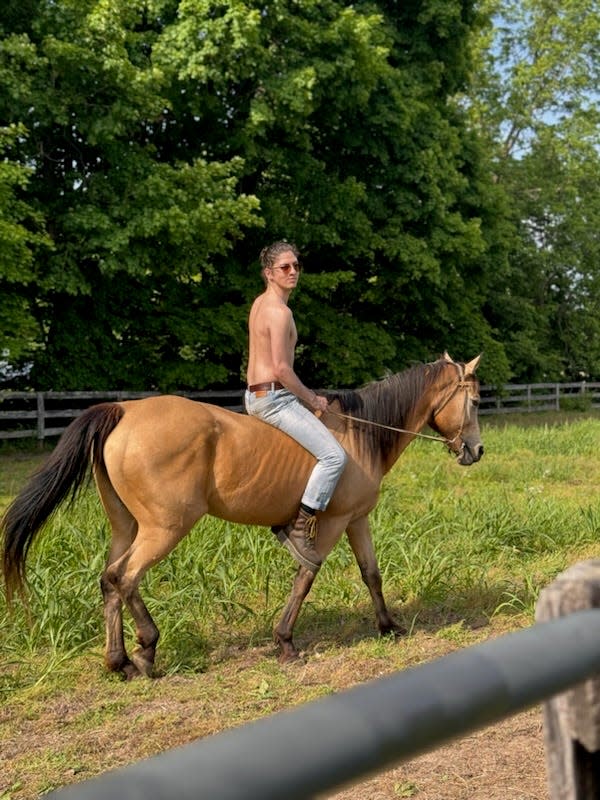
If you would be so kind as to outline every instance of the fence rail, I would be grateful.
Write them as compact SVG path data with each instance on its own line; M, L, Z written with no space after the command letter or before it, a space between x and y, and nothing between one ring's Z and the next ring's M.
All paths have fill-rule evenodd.
M486 385L481 386L481 395L480 414L519 413L559 410L586 410L590 408L600 408L600 382L591 382L581 381L579 382L518 384L506 384L500 388Z
M0 391L0 439L36 438L41 442L46 438L60 435L71 421L90 405L106 401L119 401L155 396L157 392L132 392L126 391L26 392ZM486 385L481 386L480 414L524 413L554 410L586 410L590 408L600 408L600 383L582 381L569 383L506 384L500 388ZM243 407L242 401L243 389L237 390L212 390L180 393L185 397L218 405L239 412Z
M60 435L71 421L90 405L107 401L121 401L156 396L158 392L100 391L57 392L52 391L40 392L24 392L0 391L0 439L37 438L40 442L49 437ZM237 411L242 411L242 389L238 390L216 390L181 393L184 397L211 403Z

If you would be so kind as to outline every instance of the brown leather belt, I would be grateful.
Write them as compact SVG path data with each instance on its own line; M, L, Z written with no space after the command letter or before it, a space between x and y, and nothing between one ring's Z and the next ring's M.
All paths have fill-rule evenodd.
M286 388L280 382L276 381L272 381L268 382L264 382L248 386L248 391L255 394L259 397L264 396L270 391L273 391Z

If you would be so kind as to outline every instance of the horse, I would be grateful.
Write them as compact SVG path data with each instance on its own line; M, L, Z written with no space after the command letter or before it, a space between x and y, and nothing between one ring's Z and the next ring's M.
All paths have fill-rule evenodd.
M100 403L87 408L65 430L46 462L30 479L8 507L0 523L3 534L3 570L8 602L25 587L25 561L33 539L63 500L74 498L91 471L113 535L101 580L106 638L104 657L107 670L123 673L123 677L152 676L159 632L139 592L140 581L149 568L165 557L205 514L233 522L262 526L279 526L290 520L296 511L315 459L290 437L257 418L175 395L162 395L129 401ZM416 365L355 390L328 392L328 407L321 417L349 454L347 464L327 510L318 514L317 550L324 560L345 531L371 598L379 632L399 636L406 632L389 613L382 591L382 582L367 517L376 505L382 480L407 446L428 425L464 467L477 462L483 454L478 421L479 382L475 375L481 356L466 363L455 362L447 353L435 362ZM286 607L273 629L281 663L299 658L292 632L303 602L310 590L317 573L299 565ZM137 645L128 656L123 633L123 604L135 622Z

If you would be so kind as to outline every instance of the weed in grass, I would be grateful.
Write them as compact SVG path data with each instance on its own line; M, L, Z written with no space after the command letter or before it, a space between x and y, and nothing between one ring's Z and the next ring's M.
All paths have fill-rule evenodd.
M7 790L0 793L0 800L12 800L13 796L13 793L20 791L23 787L22 781L17 781L10 785Z
M377 637L364 640L364 645L363 649L365 653L368 653L370 657L387 659L397 643L392 634L386 636L377 636Z
M418 788L413 782L409 781L402 781L402 782L394 784L394 796L401 798L408 798L416 796L418 793Z
M462 620L453 624L442 627L436 634L437 637L441 639L462 645L465 639L465 630L464 621Z
M503 593L504 597L502 601L494 610L492 617L503 613L523 613L521 612L531 613L532 609L526 601L525 597L508 591ZM530 599L530 594L526 596Z
M582 540L586 540L592 542L598 541L600 533L600 506L586 506L578 508L578 517L575 521L576 524L579 523L581 531L581 536Z

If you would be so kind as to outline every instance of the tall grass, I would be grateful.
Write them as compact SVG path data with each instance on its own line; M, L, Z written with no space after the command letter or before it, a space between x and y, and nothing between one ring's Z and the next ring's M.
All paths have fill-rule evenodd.
M590 418L569 424L526 426L503 424L482 425L486 454L481 462L468 469L459 467L435 442L415 441L383 483L380 502L370 517L387 598L395 613L410 626L512 613L532 614L538 590L571 562L596 553L600 514L596 490L600 477L600 419ZM232 644L246 646L270 640L273 622L283 610L296 566L267 529L237 525L206 517L176 549L146 576L141 590L161 632L158 667L165 671L201 671L221 646ZM91 648L100 652L103 642L102 608L98 582L108 544L108 526L93 488L87 490L73 506L60 509L32 547L28 563L28 604L17 603L12 615L0 596L0 692L24 680L29 659L34 659L39 676L41 659L49 670L74 653ZM359 635L366 616L371 616L370 602L347 542L341 541L325 564L305 604L297 627L309 636L326 629L333 637L342 625L348 636ZM10 457L0 458L0 475L11 474ZM126 632L131 642L135 634L126 614Z

